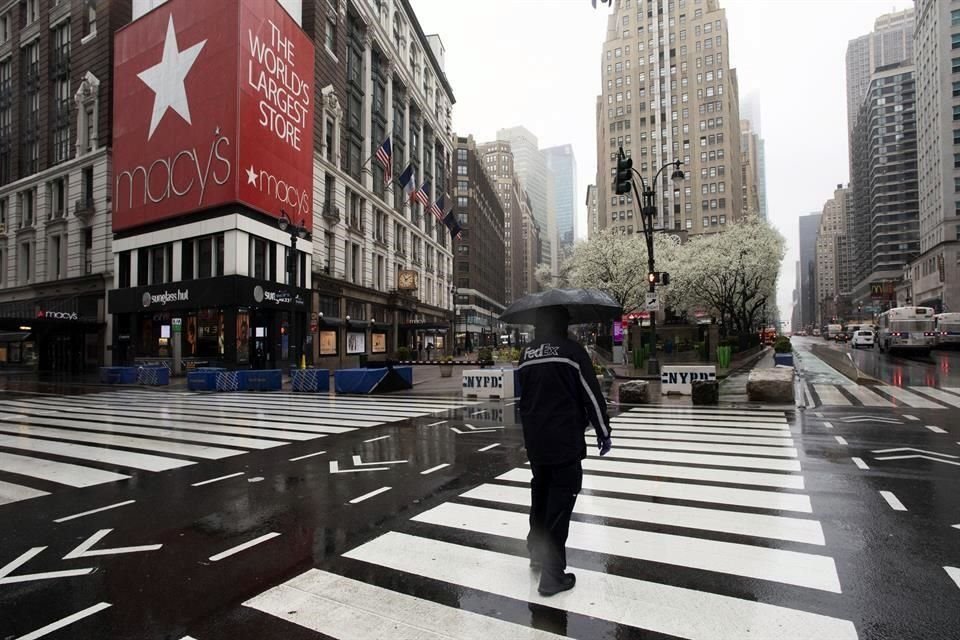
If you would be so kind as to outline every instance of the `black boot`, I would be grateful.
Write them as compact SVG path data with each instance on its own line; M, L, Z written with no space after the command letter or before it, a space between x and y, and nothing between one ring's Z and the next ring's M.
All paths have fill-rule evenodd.
M564 573L558 578L552 576L547 573L542 573L538 589L538 593L543 596L551 596L564 591L570 590L575 586L576 578L573 573Z

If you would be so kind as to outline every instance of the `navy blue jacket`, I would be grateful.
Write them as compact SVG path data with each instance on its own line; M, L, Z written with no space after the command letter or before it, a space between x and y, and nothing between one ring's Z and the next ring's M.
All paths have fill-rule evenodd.
M569 463L586 457L585 429L592 424L598 436L608 437L611 431L605 402L588 354L582 346L569 338L557 336L537 340L522 349L518 374L521 392L519 405L527 455L532 464L544 465Z

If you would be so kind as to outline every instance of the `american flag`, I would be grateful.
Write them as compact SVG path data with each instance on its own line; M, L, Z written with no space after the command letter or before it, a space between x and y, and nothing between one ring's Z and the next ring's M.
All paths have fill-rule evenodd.
M384 175L384 182L389 184L392 178L392 150L390 137L387 137L377 150L375 154L376 159L383 165Z
M425 181L419 188L416 193L413 194L412 199L418 201L425 207L430 207L430 197L429 193L430 189L430 181Z
M444 216L446 212L444 211L445 205L445 199L442 194L437 201L432 204L429 208L431 213L436 217L438 221L443 222Z

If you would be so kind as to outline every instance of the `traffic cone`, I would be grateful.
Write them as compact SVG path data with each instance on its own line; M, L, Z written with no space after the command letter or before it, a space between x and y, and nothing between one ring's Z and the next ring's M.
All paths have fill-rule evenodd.
M301 357L299 367L301 369L305 369L306 367L306 363L305 354L301 354Z

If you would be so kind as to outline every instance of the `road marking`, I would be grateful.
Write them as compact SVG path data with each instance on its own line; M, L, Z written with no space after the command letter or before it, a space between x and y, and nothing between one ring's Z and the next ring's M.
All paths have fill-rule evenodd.
M439 603L316 569L310 570L243 603L246 606L329 637L361 639L384 638L509 638L513 640L564 640L562 636Z
M910 389L931 397L954 407L960 408L960 396L953 394L931 387L911 386Z
M56 523L61 523L88 515L127 505L135 503L135 500L128 500L83 512L53 520Z
M581 464L585 471L615 473L637 476L649 476L659 478L675 478L708 482L752 485L804 490L804 479L802 475L708 468L690 467L660 464L614 460L605 457L584 459Z
M392 436L388 435L384 435L386 436L382 436L365 440L362 442L366 443L373 442L385 439L388 439Z
M841 445L847 446L848 442L841 436L834 436L836 441Z
M93 572L95 568L88 568L43 572L31 574L23 574L15 576L10 576L11 573L47 548L45 545L40 547L33 547L6 565L0 568L0 584L9 584L39 580L87 575Z
M730 488L706 485L606 476L585 474L583 478L583 489L621 494L632 497L643 496L749 507L805 513L813 513L809 496L776 491ZM500 481L508 481L529 484L532 477L531 470L524 468L518 468L496 477Z
M18 638L18 640L35 640L47 635L52 632L58 630L110 607L111 603L101 602L99 603L59 620Z
M443 582L526 602L561 608L576 614L640 628L667 635L686 638L776 638L783 640L817 637L833 640L853 640L858 636L854 625L848 621L763 603L573 567L577 576L578 588L562 595L546 598L537 595L531 580L526 558L405 534L391 532L346 553L348 558ZM696 612L696 615L677 615L678 611Z
M471 415L473 417L487 413L487 410L478 410L480 411L472 412Z
M952 525L951 524L952 528L960 529L960 524L956 524L958 525Z
M872 453L879 454L902 452L915 452L921 454L926 454L934 456L940 456L948 458L956 459L960 456L949 454L936 452L910 447L902 447L898 448L895 448L879 450L873 450Z
M931 456L918 454L911 454L911 455L875 457L878 460L891 460L914 459L919 458L948 464L956 466L960 466L960 463L940 458L936 458Z
M109 534L113 529L108 529L99 530L63 557L64 560L95 556L115 555L129 553L135 553L159 550L164 545L156 544L126 547L108 548L95 550L91 550L93 546Z
M617 447L625 448L655 449L688 451L710 453L723 453L778 457L794 458L798 456L797 449L790 447L758 446L727 444L667 441L652 439L629 439L625 438L617 440ZM592 441L589 436L586 441Z
M431 427L440 425L445 423L449 421L445 420L442 420L437 422L436 422L426 425L427 427Z
M340 470L338 461L329 461L329 470L331 474L337 474L357 472L368 472L389 470L389 467L371 467L367 466L362 468Z
M653 416L649 414L638 416L621 414L615 417L614 421L625 424L645 426L650 424L682 426L729 427L736 427L748 429L788 429L788 424L786 419L754 420L740 419L736 416L712 417L677 416Z
M569 547L604 554L777 582L840 594L841 590L834 560L827 556L743 544L576 521L570 523ZM529 530L529 517L525 513L447 502L415 516L411 520L472 532L525 540Z
M289 461L297 461L324 454L327 452L325 451L320 451L312 453L292 458L289 459Z
M878 492L886 501L891 508L897 511L907 511L907 508L903 504L892 492L882 490Z
M783 418L785 414L784 410L768 409L750 409L746 410L742 409L686 407L671 407L657 405L659 406L642 406L631 408L626 415L635 414L651 413L660 414L675 414L708 416L713 415L727 415L744 416L747 411L751 417L774 417Z
M193 461L184 460L148 454L130 452L102 447L95 447L65 442L45 441L24 437L0 435L0 445L11 448L76 458L83 458L90 461L100 462L150 471L163 471L193 465Z
M379 465L390 465L395 464L408 463L407 460L378 461L376 462L362 462L361 455L353 455L352 458L353 464L358 467L367 467Z
M210 557L208 561L216 562L228 557L281 535L279 532L272 532L259 537L221 552Z
M244 475L245 472L238 472L226 475L191 484L191 486L195 487L204 485L235 477L239 476Z
M505 407L511 407L516 405L518 403L514 402L512 402L507 404L506 403Z
M500 443L496 443L489 445L482 448L478 449L478 452L484 452L492 449L496 447L500 446Z
M851 406L852 404L835 386L827 384L814 384L813 386L822 404L834 406Z
M824 546L825 540L821 524L814 520L776 515L765 515L709 508L582 494L578 498L574 509L576 513L627 521L651 523L684 528L734 534L744 536L783 540ZM531 499L529 488L498 484L485 484L464 493L459 497L490 502L529 507Z
M894 407L894 403L882 397L866 387L857 384L846 386L845 389L865 406L870 407L883 407L887 408Z
M821 412L815 412L814 415L819 418L823 418L823 413Z
M954 582L960 589L960 568L953 567L949 567L945 566L944 568L948 575Z
M795 447L795 441L788 437L721 435L694 433L647 431L624 431L618 430L616 436L619 443L650 439L662 441L678 441L723 443L730 444L740 444L761 445L771 447Z
M777 429L766 429L762 430L746 428L720 427L711 427L691 425L664 425L655 423L649 424L630 424L613 419L611 422L618 434L625 433L630 434L636 432L656 431L660 432L679 433L742 435L753 437L789 437L793 434L788 428Z
M911 421L919 421L919 418L913 415L910 415L904 414L903 417Z
M0 481L0 505L6 504L23 500L49 495L49 492L39 490L29 487L11 483Z
M656 462L669 462L674 463L734 467L780 471L801 471L800 461L728 455L720 455L689 453L617 448L615 447L607 457L637 460L648 460ZM588 454L588 457L599 458L597 454Z
M851 459L857 467L863 470L869 470L869 466L859 457L852 457Z
M351 504L356 504L364 501L370 498L374 497L387 491L391 490L391 487L385 486L353 499L348 502Z
M833 422L825 421L824 420L823 425L824 427L828 429L834 429L834 425L831 423Z
M908 406L915 408L944 409L943 405L938 404L921 396L899 387L888 385L883 385L876 388L879 390L895 398Z
M802 386L803 391L806 398L806 405L810 407L816 406L812 393L810 383L804 383ZM818 412L817 414L820 418L823 415Z
M451 465L448 463L444 463L431 468L420 472L421 475L427 475L444 468L445 468Z
M469 431L462 431L455 427L451 427L452 431L460 435L469 434L475 434L490 433L495 431L498 429L503 429L504 427L476 428L471 426Z
M926 428L934 433L943 434L947 433L947 431L937 426L931 425L927 425Z

